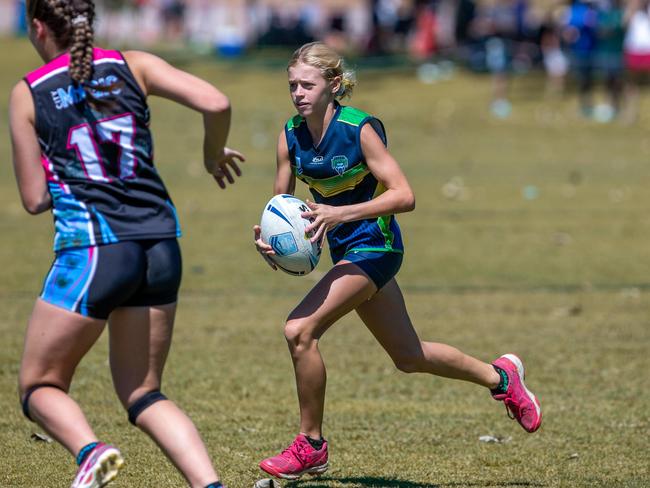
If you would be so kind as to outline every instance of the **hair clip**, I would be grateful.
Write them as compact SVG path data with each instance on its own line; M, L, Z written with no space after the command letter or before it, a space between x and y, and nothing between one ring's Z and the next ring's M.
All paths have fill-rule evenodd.
M88 21L88 19L86 15L81 14L76 16L71 20L71 24L74 25L76 25L89 22Z

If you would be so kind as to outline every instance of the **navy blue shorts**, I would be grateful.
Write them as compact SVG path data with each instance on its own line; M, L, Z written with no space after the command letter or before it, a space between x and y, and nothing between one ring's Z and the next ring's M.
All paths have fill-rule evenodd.
M344 255L343 259L352 262L366 273L375 284L378 290L384 287L398 272L401 266L403 257L403 253L393 252L361 251L350 251Z
M126 306L152 306L168 304L176 302L182 274L182 261L179 247L175 238L151 241L128 241L84 248L65 249L57 252L49 273L45 279L40 298L51 304L91 318L106 319L115 308Z

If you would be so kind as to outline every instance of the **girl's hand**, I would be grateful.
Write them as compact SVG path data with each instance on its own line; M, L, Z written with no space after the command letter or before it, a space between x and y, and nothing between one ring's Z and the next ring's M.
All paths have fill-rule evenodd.
M313 233L309 242L319 242L322 248L324 239L328 230L343 222L343 218L341 207L332 206L323 204L318 204L307 200L306 204L310 209L310 211L301 213L301 216L310 220L312 222L305 229L307 234Z
M245 162L245 157L240 152L226 147L224 147L222 154L219 158L205 161L205 166L208 172L213 175L215 180L221 189L226 189L226 183L224 179L230 184L234 184L235 180L232 174L233 171L239 178L242 175L241 171L236 161Z
M271 255L275 255L273 248L262 240L261 235L261 229L259 225L255 225L253 228L254 232L254 240L257 250L273 270L277 270L277 267L270 257Z

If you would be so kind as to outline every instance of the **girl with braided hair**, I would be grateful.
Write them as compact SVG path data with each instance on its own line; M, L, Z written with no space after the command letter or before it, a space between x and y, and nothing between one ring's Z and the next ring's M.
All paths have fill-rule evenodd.
M109 323L110 363L115 390L132 423L149 435L161 448L193 488L222 487L198 430L185 413L159 391L171 339L181 272L181 257L177 239L180 235L175 208L153 164L147 97L153 95L170 99L202 114L205 133L203 153L205 167L222 189L241 175L237 162L245 160L239 152L225 147L230 125L229 98L207 82L176 69L158 57L139 51L123 52L100 49L93 45L94 6L91 0L27 0L30 41L46 64L30 73L13 88L10 101L10 124L15 172L22 203L28 212L36 215L52 208L55 227L55 258L29 320L19 376L19 390L24 414L43 428L75 456L79 467L71 488L100 488L113 480L124 461L118 448L99 441L78 405L68 394L74 370Z

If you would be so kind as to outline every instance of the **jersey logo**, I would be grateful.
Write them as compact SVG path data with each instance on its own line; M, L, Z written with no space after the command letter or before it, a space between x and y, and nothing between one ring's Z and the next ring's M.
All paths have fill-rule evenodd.
M323 161L323 156L319 155L317 156L316 156L312 159L312 163L319 164L321 164Z
M348 167L348 160L346 156L342 155L337 155L332 158L331 161L332 168L339 174L337 175L342 175L346 171Z
M74 84L71 84L63 88L60 87L55 90L50 91L50 94L57 110L62 110L77 104L86 99L86 94L83 86ZM91 80L90 86L110 86L116 84L119 80L115 75L109 75L104 78L103 77L96 80ZM91 89L93 96L98 99L107 97L112 95L117 96L122 92L121 88L116 88L109 92Z

